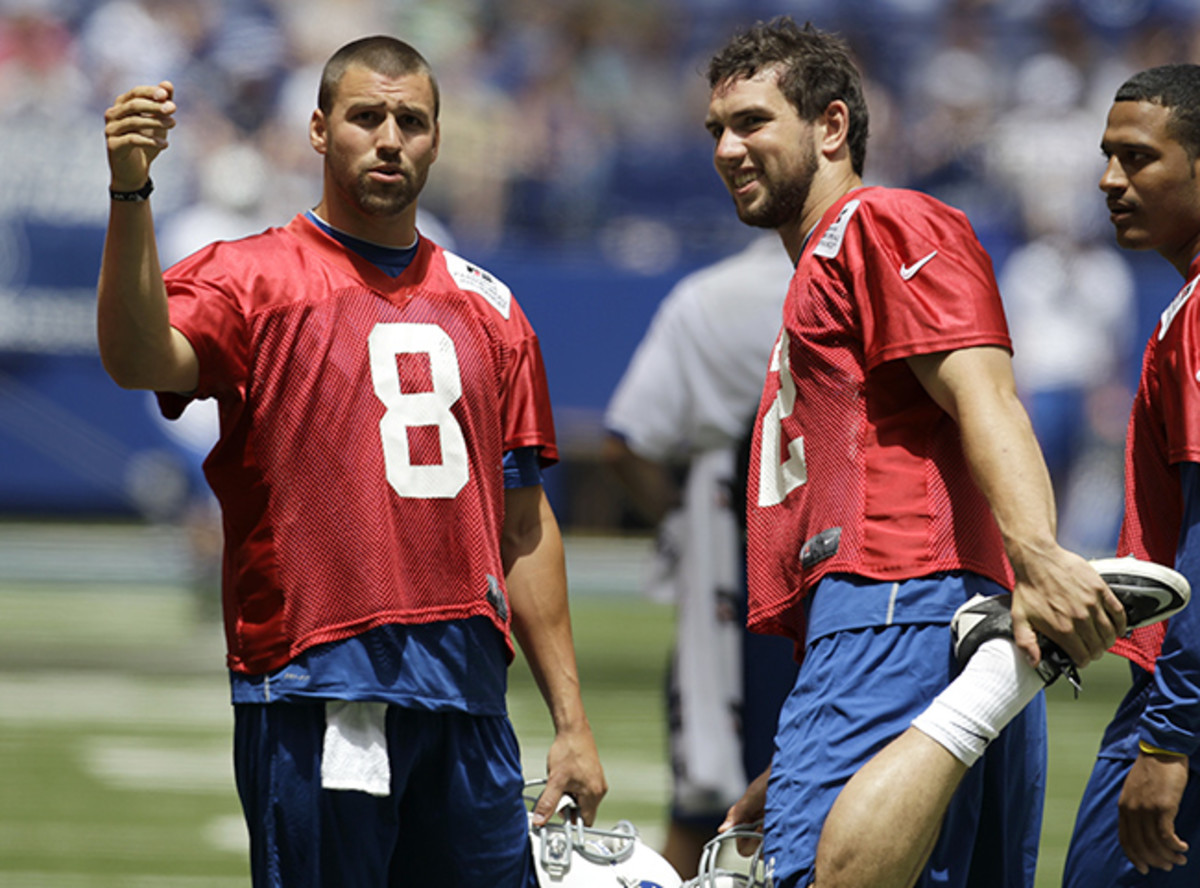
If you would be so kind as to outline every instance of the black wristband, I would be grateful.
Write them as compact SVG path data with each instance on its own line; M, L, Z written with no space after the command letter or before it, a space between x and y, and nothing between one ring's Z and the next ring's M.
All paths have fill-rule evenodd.
M136 202L141 202L147 200L152 192L154 187L152 179L148 177L145 184L139 189L135 191L117 191L110 189L110 198L115 201Z

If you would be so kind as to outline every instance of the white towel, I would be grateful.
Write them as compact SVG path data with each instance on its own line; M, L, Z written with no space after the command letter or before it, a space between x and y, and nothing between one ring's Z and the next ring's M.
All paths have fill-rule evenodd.
M381 797L390 796L390 774L385 727L387 706L383 703L348 701L328 701L326 705L326 720L321 769L322 787L326 789L360 791Z

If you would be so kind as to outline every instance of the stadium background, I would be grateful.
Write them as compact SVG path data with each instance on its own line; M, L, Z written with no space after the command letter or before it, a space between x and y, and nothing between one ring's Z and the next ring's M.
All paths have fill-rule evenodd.
M658 302L677 278L748 241L711 166L702 72L709 53L739 25L783 12L844 34L868 73L872 122L867 182L920 187L967 211L998 268L1012 323L1019 377L1055 471L1066 542L1098 555L1112 550L1118 518L1121 435L1142 343L1179 281L1158 257L1115 253L1098 190L1100 132L1113 91L1129 72L1166 61L1200 61L1199 0L743 0L211 0L0 0L0 886L245 884L228 756L228 713L213 614L211 513L198 470L211 433L207 415L173 430L159 421L148 395L119 391L102 372L94 346L94 290L107 207L101 115L114 96L136 82L174 81L181 121L156 169L155 209L165 259L176 259L210 239L254 232L316 202L320 168L305 139L320 64L337 45L362 34L388 31L411 41L433 61L443 92L443 150L422 203L428 228L511 285L542 338L565 458L547 482L566 532L585 690L613 784L602 818L632 817L653 841L666 791L659 689L670 635L670 608L639 595L650 542L596 462L603 407ZM1053 690L1054 747L1042 884L1054 884L1081 781L1122 678L1119 663L1092 668L1083 700ZM526 676L516 669L513 707L532 772L539 770L547 729Z

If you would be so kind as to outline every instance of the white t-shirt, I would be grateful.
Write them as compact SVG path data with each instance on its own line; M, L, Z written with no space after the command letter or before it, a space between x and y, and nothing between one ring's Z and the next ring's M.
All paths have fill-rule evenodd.
M742 586L738 523L729 499L736 445L746 435L758 404L772 350L781 325L781 310L794 267L774 234L759 238L743 251L683 278L663 300L609 404L605 422L610 433L621 435L636 454L653 462L678 457L690 462L681 505L661 524L658 557L647 581L648 594L677 603L677 629L673 671L676 720L670 737L674 810L698 816L718 816L741 795L750 776L743 773L740 736L742 691L741 624L731 597Z
M770 354L781 325L781 307L794 269L777 234L760 236L741 252L684 277L663 300L609 403L605 419L606 429L623 437L634 452L646 459L661 460L733 445L743 437L759 402Z

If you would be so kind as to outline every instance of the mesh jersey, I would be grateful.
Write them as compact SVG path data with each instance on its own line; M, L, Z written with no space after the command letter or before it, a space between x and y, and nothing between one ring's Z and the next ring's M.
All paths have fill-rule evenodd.
M172 323L189 339L200 360L200 381L194 397L216 397L221 410L221 436L205 464L206 475L222 506L225 535L223 599L229 668L257 674L280 667L302 650L389 623L423 623L487 615L507 638L509 618L499 546L503 512L502 452L518 447L539 447L546 463L557 459L545 372L535 335L504 284L423 238L409 268L394 280L299 216L290 224L241 241L213 244L166 272ZM164 414L176 416L186 402L161 395Z
M880 580L898 580L942 571L967 569L1011 587L1011 573L989 505L971 478L956 423L928 395L903 359L907 357L981 345L1011 347L990 260L963 214L921 193L873 187L853 190L829 209L806 242L784 305L783 322L757 416L750 470L748 559L751 627L804 641L802 598L826 572L852 573Z
M1145 349L1141 377L1128 424L1125 457L1125 491L1126 507L1117 551L1170 566L1174 565L1182 521L1183 505L1178 463L1200 461L1200 307L1192 296L1200 281L1200 258L1190 268L1191 279L1165 310ZM1112 650L1153 672L1166 630L1165 622L1133 631L1130 638L1118 639Z

